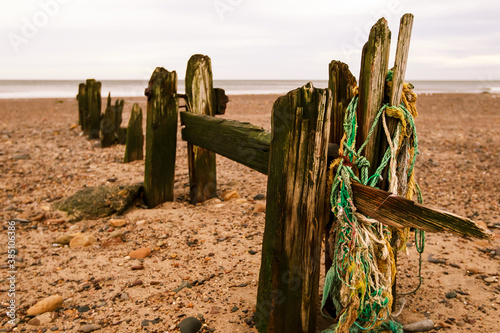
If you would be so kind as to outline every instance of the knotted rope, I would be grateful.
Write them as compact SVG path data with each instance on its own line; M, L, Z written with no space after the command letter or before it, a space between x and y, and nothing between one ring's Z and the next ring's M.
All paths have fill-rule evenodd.
M323 333L334 332L354 332L370 330L374 332L390 329L394 332L401 333L403 328L398 324L388 320L393 299L391 289L396 273L395 259L391 245L391 230L378 221L358 213L354 205L351 180L374 187L380 182L384 169L388 167L389 186L392 193L397 194L398 187L398 155L404 151L408 153L407 173L399 176L405 177L409 187L404 196L410 200L416 192L421 198L414 174L414 167L418 153L418 142L414 119L417 115L415 103L416 97L410 84L404 84L401 106L395 107L384 104L377 113L364 143L356 150L357 121L356 114L358 96L353 97L346 111L344 122L344 133L339 150L339 157L330 164L331 205L337 221L332 228L334 239L330 239L333 263L326 275L323 294L322 307L330 297L338 314L338 323ZM369 175L370 163L362 153L380 120L382 122L388 145L380 164L373 175ZM399 123L392 138L386 123L387 116L397 119ZM388 82L392 82L392 72L389 73ZM418 249L423 251L423 242ZM403 238L403 248L407 238Z

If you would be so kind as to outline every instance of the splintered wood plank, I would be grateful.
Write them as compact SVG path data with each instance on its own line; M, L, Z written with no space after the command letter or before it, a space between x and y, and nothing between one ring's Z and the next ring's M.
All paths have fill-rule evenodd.
M212 75L211 61L209 57L204 55L196 54L191 57L188 62L185 81L187 99L189 112L213 116L215 115L214 102L214 95ZM188 143L188 160L190 183L190 202L193 204L199 203L216 196L216 157L215 153L195 145Z
M273 106L269 174L268 180L266 220L262 252L255 320L259 332L316 332L316 326L322 235L323 227L326 222L325 202L326 198L326 169L328 142L330 129L331 97L328 89L315 89L311 83L291 92L285 96L278 98Z
M482 239L489 239L493 238L492 233L478 225L468 218L461 217L454 214L435 209L429 208L399 196L397 196L385 191L356 183L352 183L355 205L358 211L368 217L374 218L384 224L398 227L412 227L431 232L439 232L450 231L461 235L465 235Z

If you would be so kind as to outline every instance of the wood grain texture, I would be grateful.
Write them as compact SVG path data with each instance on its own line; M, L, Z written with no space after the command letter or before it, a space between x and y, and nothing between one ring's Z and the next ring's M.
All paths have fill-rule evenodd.
M177 87L177 75L175 71L170 72L161 67L157 67L153 73L146 91L148 96L147 111L145 173L144 186L145 194L144 194L146 205L150 208L154 207L166 201L172 201L174 197L173 193L176 153L178 109L178 98L176 97Z
M303 87L290 92L285 96L277 99L273 106L271 143L267 199L266 222L264 235L257 301L256 324L259 332L316 332L316 325L322 234L323 228L326 221L325 203L326 197L326 160L330 127L331 97L328 89L315 89L310 82Z
M211 116L215 116L214 101L214 95L212 75L211 61L209 57L204 55L196 54L191 57L188 62L185 81L187 99L189 112ZM216 196L216 190L217 186L216 177L216 158L215 153L195 145L188 143L188 160L190 183L190 202L193 204L199 203Z
M232 160L247 166L264 174L268 173L270 139L270 132L263 129L263 128L246 123L187 112L180 112L181 122L184 126L182 129L182 138L190 143L226 157Z

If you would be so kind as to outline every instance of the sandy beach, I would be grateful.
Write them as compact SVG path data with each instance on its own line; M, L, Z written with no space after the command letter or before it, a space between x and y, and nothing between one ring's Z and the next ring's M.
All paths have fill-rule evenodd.
M203 323L203 332L257 332L253 326L265 215L261 208L266 199L255 200L255 196L266 194L267 176L217 155L218 197L196 206L189 204L189 182L185 142L178 136L174 202L165 203L154 209L146 209L138 203L123 214L125 226L113 228L108 218L70 223L52 205L56 201L70 196L81 188L106 184L127 185L143 181L144 161L123 164L124 145L101 149L98 141L89 141L76 125L78 120L78 108L76 99L0 99L0 216L4 231L0 234L2 309L0 316L0 332L20 331L33 332L78 332L92 324L98 332L178 332L177 324L188 316L198 317ZM482 241L445 233L427 234L422 266L423 284L416 294L404 296L404 306L397 320L408 323L430 318L435 324L434 332L500 332L500 94L425 94L419 96L417 125L420 149L416 172L426 205L471 218L489 229L495 236L494 241ZM232 95L224 118L246 121L270 130L271 109L277 95ZM14 218L27 220L16 225L17 262L16 297L19 322L15 331L6 314L8 305L7 222ZM399 293L410 291L418 284L418 254L412 242L407 253L400 253L397 280ZM55 294L63 296L63 306L46 322L36 326L25 313L36 302ZM94 236L97 241L89 247L53 246L57 237L78 232ZM146 98L126 98L122 126L126 126L133 103L137 102L146 111ZM144 259L130 259L129 252L146 247L153 251ZM223 192L237 190L238 197L224 202ZM318 317L319 329L326 329L332 321ZM112 238L120 230L120 237Z

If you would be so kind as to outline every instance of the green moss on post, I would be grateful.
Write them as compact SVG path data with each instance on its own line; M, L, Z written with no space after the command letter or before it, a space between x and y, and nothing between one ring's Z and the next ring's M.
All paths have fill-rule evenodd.
M175 164L177 133L178 105L178 100L176 96L177 90L177 75L175 71L170 72L163 68L157 67L152 75L145 93L148 98L147 111L146 144L145 175L144 185L145 191L145 199L146 205L150 208L154 207L166 201L173 201L173 195Z
M316 322L318 301L321 248L323 227L326 222L325 202L327 198L326 188L327 152L330 127L330 116L332 104L331 95L328 89L316 89L309 83L303 87L290 92L286 96L278 98L273 106L272 129L268 183L266 217L255 320L259 332L316 332Z
M211 62L208 56L196 54L192 56L188 62L185 83L188 102L188 110L193 113L215 116L214 103L214 94L212 76ZM188 159L190 182L190 200L192 204L199 203L216 196L216 164L215 153L189 143L188 144Z
M136 102L132 107L131 116L127 127L126 144L124 162L127 163L137 160L143 160L143 148L144 138L142 126L142 110Z
M88 79L86 85L87 94L88 116L87 131L85 132L89 134L89 139L99 139L100 128L101 118L101 82L96 81L93 79Z

